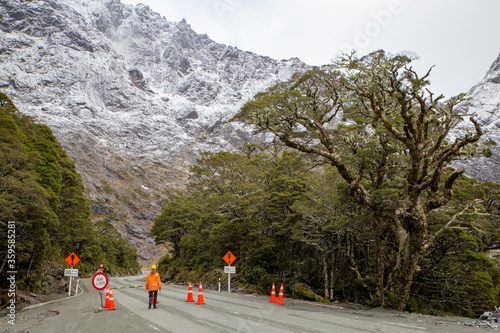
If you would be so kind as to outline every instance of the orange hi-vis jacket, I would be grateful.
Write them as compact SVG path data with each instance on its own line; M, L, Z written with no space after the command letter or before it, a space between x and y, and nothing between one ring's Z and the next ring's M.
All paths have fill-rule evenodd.
M146 289L149 291L155 291L159 290L160 286L161 286L161 282L160 278L159 273L152 274L148 273L147 276L146 285Z

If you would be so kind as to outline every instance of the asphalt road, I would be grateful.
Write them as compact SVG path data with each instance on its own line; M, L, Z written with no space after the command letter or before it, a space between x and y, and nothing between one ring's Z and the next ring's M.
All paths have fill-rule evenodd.
M92 287L89 279L82 279L81 283L85 290L83 294L22 311L16 315L16 326L8 325L4 317L0 319L0 332L121 332L171 332L175 333L218 332L327 332L331 333L374 332L398 333L405 332L434 332L445 333L480 332L484 330L463 325L465 321L473 321L467 318L423 316L381 309L367 310L354 309L348 306L325 305L289 299L284 300L285 305L268 303L269 297L203 290L205 305L197 305L198 285L193 285L193 294L195 302L186 302L189 287L177 285L165 285L159 296L158 309L147 310L148 295L144 288L113 289L116 310L97 312L93 311L101 306L98 293ZM111 288L140 285L145 284L145 276L139 277L110 277Z

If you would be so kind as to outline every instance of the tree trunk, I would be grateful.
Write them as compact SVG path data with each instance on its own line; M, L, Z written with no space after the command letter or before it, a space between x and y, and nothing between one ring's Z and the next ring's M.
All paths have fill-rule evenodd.
M384 282L385 265L383 255L383 251L381 248L379 251L379 255L377 260L378 262L378 268L377 291L377 295L379 298L381 307L384 307L385 303Z
M400 241L400 264L396 266L395 278L394 280L398 303L397 309L402 312L405 308L410 296L410 290L414 280L414 276L418 269L418 261L424 247L424 238L427 227L427 221L425 213L423 213L423 209L419 204L413 207L403 223L406 236L404 242ZM403 233L399 232L401 238ZM404 243L403 249L401 247Z
M417 265L419 256L415 254L410 257L408 261L402 267L403 269L401 278L398 284L397 294L398 298L398 311L404 311L405 308L410 296L410 291L412 283L413 285L414 276L417 270Z
M326 255L324 255L323 258L323 267L324 285L324 296L327 300L328 299L330 298L329 293L329 275L327 262L326 257Z
M30 263L28 268L26 278L30 278L29 277L30 270L33 262L34 255L34 252L32 252L31 255Z
M7 263L8 255L8 251L5 256L5 259L4 259L0 268L0 273L2 273L5 265Z
M334 270L332 266L332 269L330 271L330 287L329 285L330 291L330 296L329 300L333 300L334 298Z

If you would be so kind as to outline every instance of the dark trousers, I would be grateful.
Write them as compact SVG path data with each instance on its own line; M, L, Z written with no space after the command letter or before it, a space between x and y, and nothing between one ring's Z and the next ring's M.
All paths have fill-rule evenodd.
M149 291L149 302L150 306L152 303L153 307L156 307L157 297L158 291Z

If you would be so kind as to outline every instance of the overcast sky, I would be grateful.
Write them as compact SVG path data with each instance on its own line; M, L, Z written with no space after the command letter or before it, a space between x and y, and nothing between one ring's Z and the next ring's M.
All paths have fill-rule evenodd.
M462 92L466 92L483 78L492 63L500 53L500 25L497 20L500 10L500 0L141 0L121 0L131 4L143 3L149 5L152 10L161 14L168 20L178 22L184 17L196 33L206 34L216 42L236 46L241 50L250 51L279 60L297 57L309 65L320 65L328 63L342 50L355 49L362 55L381 48L392 53L411 51L421 58L413 65L421 74L435 64L431 77L431 91L450 97Z

